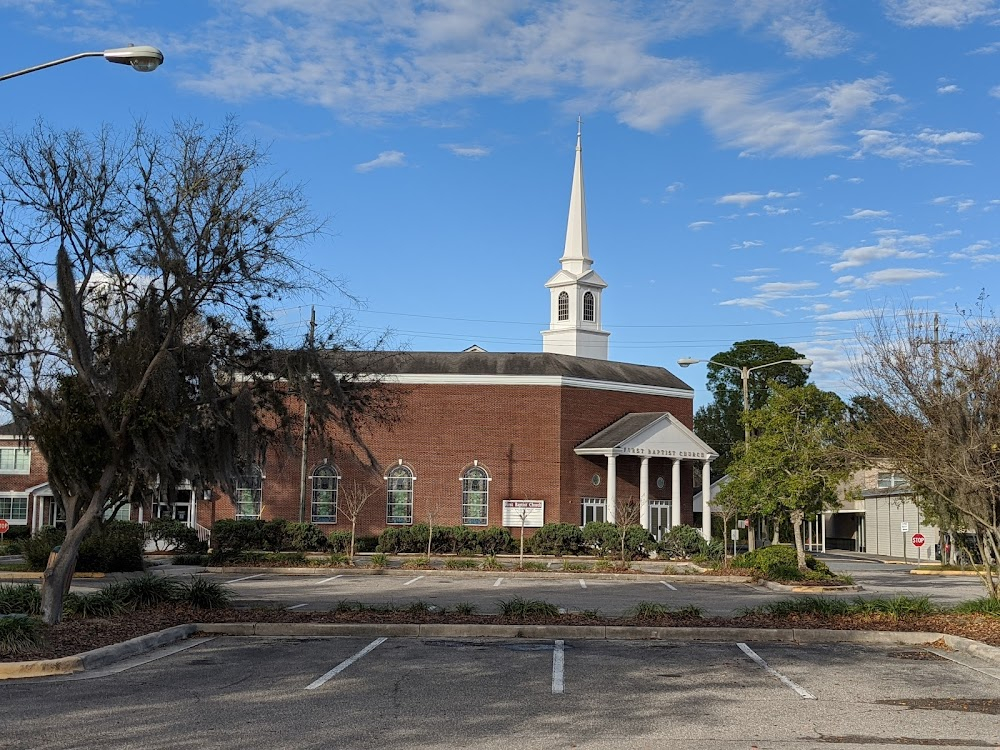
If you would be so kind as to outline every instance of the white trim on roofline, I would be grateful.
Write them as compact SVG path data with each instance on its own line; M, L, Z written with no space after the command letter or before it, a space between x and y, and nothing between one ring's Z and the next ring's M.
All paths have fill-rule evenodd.
M673 397L693 400L695 392L683 389L639 384L634 384L550 375L480 375L458 374L413 374L406 373L381 376L387 382L413 385L417 384L440 385L506 385L586 388L600 390Z

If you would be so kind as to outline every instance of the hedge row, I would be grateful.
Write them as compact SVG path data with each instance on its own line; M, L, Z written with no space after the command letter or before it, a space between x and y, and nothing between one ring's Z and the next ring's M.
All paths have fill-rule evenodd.
M627 527L623 540L621 527L605 522L592 522L582 528L568 523L550 523L536 529L533 535L525 540L525 552L538 555L596 555L617 558L624 552L628 559L646 558L653 552L673 557L712 556L714 548L703 540L698 529L684 526L673 528L659 544L640 526ZM387 527L378 537L358 537L355 541L355 552L408 553L427 554L429 540L431 554L489 555L518 552L519 540L505 527L472 528L465 526L436 526L432 529L426 524ZM349 548L350 532L334 531L327 536L319 526L276 519L272 521L248 520L221 520L213 528L213 547L217 555L237 555L251 550L345 553Z
M125 521L112 521L95 527L81 544L76 569L80 572L124 572L143 570L142 558L145 540L144 530L141 524ZM65 530L45 526L32 537L21 542L21 552L30 570L43 571L46 567L49 555L56 546L60 546L65 538Z

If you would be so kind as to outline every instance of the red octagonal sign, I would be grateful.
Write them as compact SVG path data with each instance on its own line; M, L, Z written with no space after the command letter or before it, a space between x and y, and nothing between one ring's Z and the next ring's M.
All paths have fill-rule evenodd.
M912 537L912 544L916 547L920 547L924 545L925 541L925 537L919 533L915 533Z
M0 534L5 534L9 529L9 525L8 521L4 519L0 519Z

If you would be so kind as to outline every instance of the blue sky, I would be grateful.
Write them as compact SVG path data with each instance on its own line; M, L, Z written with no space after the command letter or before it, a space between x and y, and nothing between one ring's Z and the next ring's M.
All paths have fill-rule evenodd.
M491 351L539 351L550 308L544 283L557 269L564 236L578 114L582 116L590 243L596 271L608 282L603 313L613 359L669 367L704 395L704 369L677 369L680 356L708 357L743 338L765 338L793 346L816 361L813 378L823 387L850 393L849 361L857 331L871 309L911 303L947 314L990 291L998 268L1000 56L1000 8L995 0L873 0L869 2L665 0L643 2L492 0L253 0L146 2L0 0L0 74L85 50L149 43L164 50L164 66L147 76L91 58L0 83L0 127L25 128L40 118L56 126L93 130L105 122L197 120L213 125L233 113L251 136L268 144L272 167L303 184L314 211L328 220L326 232L302 250L310 263L344 280L367 305L352 316L359 331L392 328L397 344L416 350L459 350L476 343ZM313 302L323 311L347 302L334 295L294 300L281 314L289 329L305 326Z

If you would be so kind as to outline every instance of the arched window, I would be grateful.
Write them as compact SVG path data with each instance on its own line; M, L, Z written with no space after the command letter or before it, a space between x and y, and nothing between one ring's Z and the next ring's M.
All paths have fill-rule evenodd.
M236 519L259 519L262 511L262 488L263 474L259 467L251 466L249 471L236 477L234 481L234 500L236 507Z
M489 476L483 468L478 466L472 466L465 471L462 478L463 501L462 506L462 523L466 525L488 525L488 488Z
M569 295L565 290L558 295L557 310L558 321L567 321L569 318Z
M413 512L413 484L414 480L413 473L408 466L398 465L390 470L386 476L387 486L387 524L412 524Z
M583 320L591 322L595 321L595 299L593 293L588 291L584 294L583 301Z
M325 463L314 468L311 477L311 518L313 523L337 523L337 517L339 482L339 472L335 466Z

